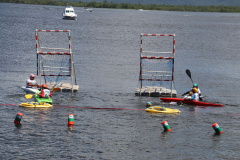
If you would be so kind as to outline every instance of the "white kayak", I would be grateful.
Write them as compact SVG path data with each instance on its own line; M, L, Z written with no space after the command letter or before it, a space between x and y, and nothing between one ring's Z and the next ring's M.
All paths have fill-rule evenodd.
M27 93L33 93L34 94L39 91L37 88L31 88L21 87L21 89L25 91Z

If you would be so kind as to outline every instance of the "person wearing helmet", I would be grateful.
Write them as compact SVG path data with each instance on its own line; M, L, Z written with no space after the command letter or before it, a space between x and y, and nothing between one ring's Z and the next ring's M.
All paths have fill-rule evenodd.
M197 89L197 93L199 96L200 97L201 96L201 92L199 88L197 83L194 83L194 84L190 91L188 91L185 93L181 95L183 96L187 94L194 93L193 90L193 88L196 88Z
M151 107L152 103L151 105L151 102L147 102L146 107L146 108Z
M49 89L48 89L46 84L42 84L41 92L42 93L38 94L40 98L44 98L49 99L47 98L52 97L52 95Z
M40 88L40 84L39 86L35 80L35 75L31 74L30 77L30 79L27 79L26 84L26 88L31 88L35 87Z
M194 101L199 101L199 98L198 89L194 87L192 90L193 92L191 99Z
M194 83L193 88L196 87L194 88L198 88L198 84L196 83Z
M194 87L192 90L192 92L190 92L190 96L188 96L185 98L184 99L196 101L199 101L199 94L197 93L198 91L198 89Z

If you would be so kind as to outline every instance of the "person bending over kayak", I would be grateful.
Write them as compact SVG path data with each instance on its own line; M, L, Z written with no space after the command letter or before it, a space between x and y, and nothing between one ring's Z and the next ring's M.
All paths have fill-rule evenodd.
M185 93L181 95L183 96L187 94L191 95L189 94L194 93L193 90L193 88L196 88L197 89L197 93L199 96L200 97L201 96L201 92L199 88L197 83L194 83L194 84L190 91L188 91Z
M49 99L47 98L52 97L52 95L49 89L48 89L46 84L42 84L42 87L41 92L42 93L38 94L40 98L44 98Z
M31 88L36 87L40 88L40 84L39 86L35 80L35 75L31 74L30 77L30 79L27 79L26 84L26 88Z
M199 94L197 93L198 89L197 88L193 88L192 90L193 92L191 96L191 98L186 98L186 99L195 101L199 101Z

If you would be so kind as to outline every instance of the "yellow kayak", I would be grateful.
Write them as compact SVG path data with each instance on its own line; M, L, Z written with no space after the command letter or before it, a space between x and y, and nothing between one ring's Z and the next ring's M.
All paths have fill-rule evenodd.
M157 106L153 106L148 108L147 107L146 112L159 113L179 113L181 112L177 109L173 109Z
M44 102L29 102L25 103L21 103L19 106L21 107L30 108L47 108L52 107L52 105L48 103Z

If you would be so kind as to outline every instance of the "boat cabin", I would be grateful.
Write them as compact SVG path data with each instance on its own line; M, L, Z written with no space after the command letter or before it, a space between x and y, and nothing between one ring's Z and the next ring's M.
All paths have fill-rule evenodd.
M67 7L66 7L63 14L63 19L69 19L76 20L77 16L77 14L75 12L73 7L71 6Z

